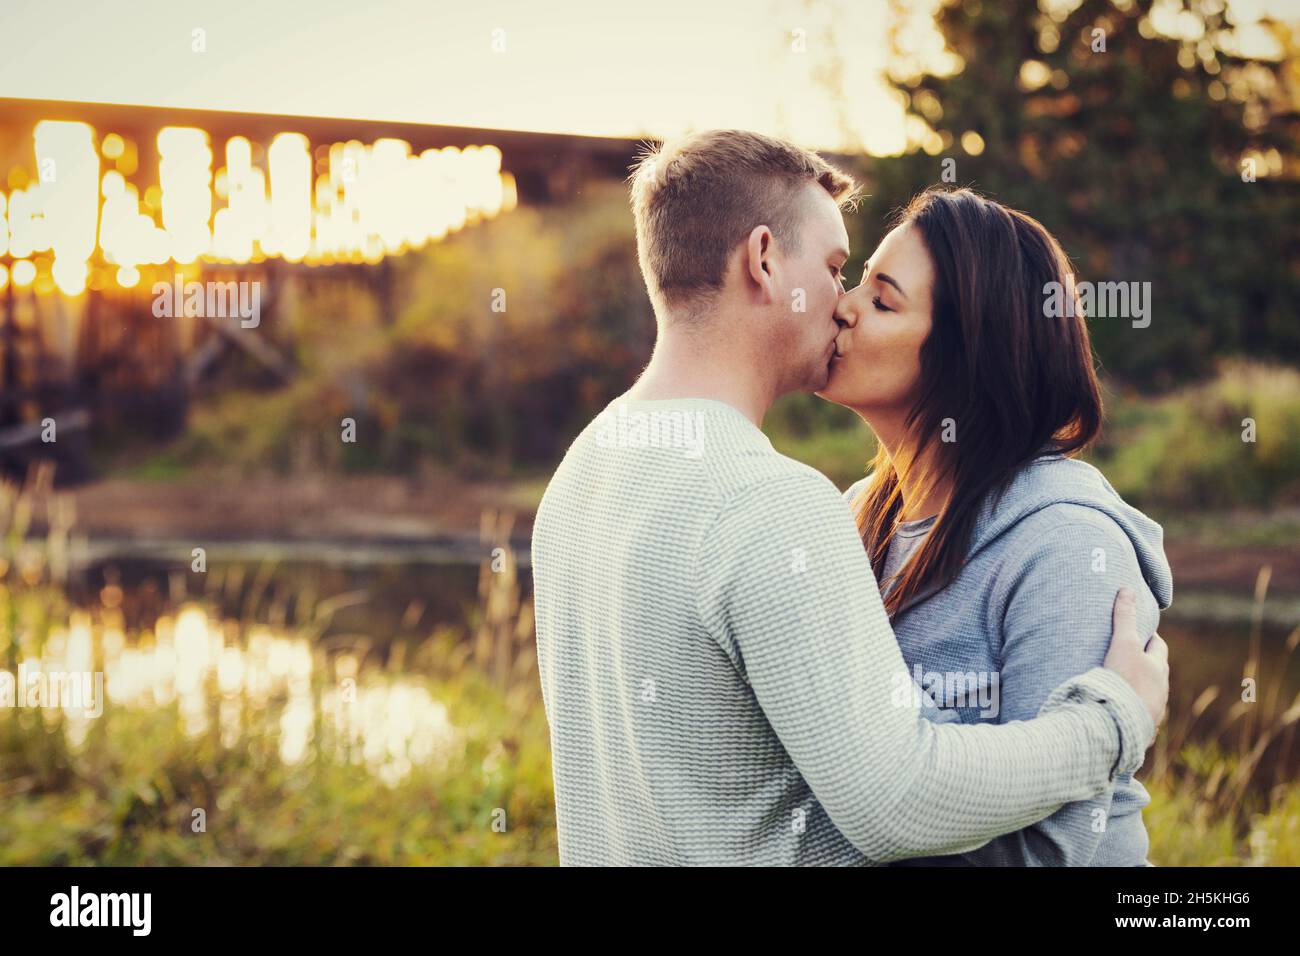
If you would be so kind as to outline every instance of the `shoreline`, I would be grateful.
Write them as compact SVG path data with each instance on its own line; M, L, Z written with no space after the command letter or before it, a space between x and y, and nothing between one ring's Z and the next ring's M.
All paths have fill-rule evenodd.
M115 560L189 561L191 549L201 545L215 561L280 560L367 566L386 563L478 563L496 542L501 518L509 522L509 542L520 567L527 567L531 526L542 485L536 481L475 481L439 473L421 477L361 476L258 477L231 481L156 481L113 477L55 492L71 505L73 563L80 565ZM1174 571L1175 601L1167 614L1173 618L1250 620L1263 567L1270 567L1264 618L1281 623L1300 623L1300 547L1281 544L1216 545L1204 526L1217 518L1208 514L1195 531L1167 530L1165 548ZM51 503L43 491L33 503L33 532L38 533ZM1239 516L1221 517L1225 529L1236 525Z

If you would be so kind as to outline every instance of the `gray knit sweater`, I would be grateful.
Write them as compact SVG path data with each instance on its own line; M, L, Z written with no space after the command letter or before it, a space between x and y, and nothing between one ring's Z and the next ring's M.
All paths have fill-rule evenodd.
M538 661L550 729L561 864L861 864L970 849L1039 820L1066 803L1101 796L1116 776L1137 768L1155 729L1139 698L1115 673L1096 668L1057 687L1034 720L996 726L944 724L925 719L881 603L846 503L825 476L777 453L759 429L729 405L708 400L632 401L618 399L577 437L547 488L534 525L533 555Z

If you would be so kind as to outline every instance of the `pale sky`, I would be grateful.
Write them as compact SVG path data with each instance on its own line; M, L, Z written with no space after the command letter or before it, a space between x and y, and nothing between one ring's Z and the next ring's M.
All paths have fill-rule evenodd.
M853 56L844 66L845 87L852 89L851 121L866 145L881 152L903 145L902 113L879 78L887 46L886 0L828 4L789 0L657 0L627 4L606 0L316 0L307 3L288 0L136 0L108 3L95 0L0 0L0 95L7 96L363 118L612 135L668 135L691 128L730 126L769 131L820 146L843 145L833 97L813 77L829 65L825 30L851 31ZM193 52L195 29L203 30L206 53Z
M865 148L874 153L899 152L905 143L902 109L881 78L888 47L888 0L407 0L0 0L0 96L395 120L499 128L632 136L666 136L692 128L743 127L781 135L817 147ZM910 0L910 35L916 43L943 46L928 21L936 0ZM1300 0L1235 0L1232 9L1267 9L1295 14ZM817 76L838 66L843 97L833 97ZM207 50L195 52L197 29Z

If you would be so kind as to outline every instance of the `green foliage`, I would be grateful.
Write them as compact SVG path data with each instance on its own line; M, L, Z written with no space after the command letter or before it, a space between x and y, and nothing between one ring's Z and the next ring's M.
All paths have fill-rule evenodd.
M1107 421L1100 441L1088 456L1126 499L1138 506L1172 514L1182 509L1266 508L1300 504L1300 370L1240 361L1224 362L1213 379L1157 398L1145 396L1132 389L1111 390L1107 397ZM779 401L764 426L776 449L817 468L843 488L866 474L865 463L875 454L875 442L870 430L854 415L807 395L793 395ZM1286 526L1267 521L1241 542L1286 543ZM1255 442L1243 441L1243 422L1247 417L1255 421ZM1212 521L1214 535L1222 532L1221 521Z
M1142 812L1150 842L1148 859L1160 866L1216 866L1239 865L1243 862L1241 841L1232 819L1210 815L1211 806L1189 789L1172 789L1165 780L1143 782L1151 796L1151 804Z
M1238 761L1222 752L1215 744L1199 745L1187 744L1170 771L1152 775L1142 781L1151 796L1151 803L1142 813L1150 840L1149 859L1158 866L1295 866L1300 858L1300 785L1293 783L1278 785L1269 794L1251 793L1243 803L1218 798L1218 791L1227 775L1225 768L1236 767Z
M548 731L531 648L532 603L520 598L515 575L484 573L475 635L445 625L411 648L394 649L383 664L334 656L317 638L335 603L297 594L297 604L315 609L285 636L309 642L313 663L307 695L313 715L308 745L295 757L283 750L291 694L278 687L263 695L244 682L234 688L210 674L199 690L206 729L192 729L194 697L177 694L170 701L109 699L99 717L83 718L52 707L0 706L0 865L552 865L557 856ZM0 667L14 674L18 660L41 660L43 669L56 670L73 615L53 557L66 547L67 523L52 519L46 540L26 539L38 495L0 483ZM353 675L359 694L397 687L399 696L376 697L384 719L422 693L445 709L447 725L432 754L402 748L380 723L378 752L352 733L372 713L361 696L340 719L339 675ZM113 601L74 613L94 636L94 665L105 669L111 641L153 658L157 636L147 631L126 633ZM215 633L247 654L260 627L231 630L212 617ZM406 773L383 773L387 754L410 759ZM507 671L485 666L509 656ZM196 826L195 809L203 810L203 826ZM427 710L405 710L416 721Z
M481 574L480 602L463 629L441 627L409 651L395 651L383 665L362 662L357 684L372 687L394 682L425 690L443 706L456 735L440 757L418 761L397 780L376 773L336 728L317 717L309 747L299 760L287 760L282 752L284 697L259 702L209 683L204 688L208 730L188 733L177 703L133 705L111 701L80 740L68 733L68 716L52 710L0 708L0 865L552 865L557 857L548 731L531 646L531 604L521 598L514 574ZM1220 689L1212 686L1194 704L1175 707L1141 775L1153 799L1143 814L1151 837L1150 858L1159 865L1296 865L1300 857L1300 785L1277 774L1293 741L1300 705L1275 693L1229 708L1211 724L1209 709ZM6 543L0 574L0 658L12 672L17 656L40 657L69 626L69 603L47 559L60 549L69 527L56 519L43 546L16 547L36 510L29 497L0 484L0 539ZM112 606L91 608L100 638L121 631ZM824 414L793 400L779 417L793 430L803 416ZM317 715L329 681L325 663L312 672ZM221 709L233 703L240 711L235 733L223 727ZM122 634L130 646L148 650L150 634ZM193 810L204 809L206 829L196 833ZM1287 642L1288 656L1300 645L1300 629ZM319 634L318 622L299 628L304 636ZM492 827L504 812L505 829ZM496 533L508 537L508 520Z
M249 735L223 743L210 734L194 742L181 734L175 708L114 709L98 721L83 750L68 753L59 736L1 714L0 759L6 798L0 804L0 865L550 865L556 854L547 728L539 700L520 708L471 673L456 679L429 682L430 692L447 704L452 723L469 731L462 751L444 765L419 767L395 786L381 780L365 768L322 752L303 765L286 764L278 755L275 736ZM206 811L206 832L193 832L193 809ZM43 759L59 763L63 773L54 778L38 764ZM505 831L493 831L494 810L504 810Z
M1142 406L1131 389L1153 395L1206 377L1229 356L1299 360L1300 194L1294 174L1300 60L1294 37L1275 26L1285 61L1248 60L1233 52L1232 23L1214 4L1195 7L1205 35L1195 43L1158 35L1149 25L1150 0L1090 0L1045 14L1036 0L945 3L936 21L962 69L943 77L893 64L897 93L930 133L924 150L897 157L859 160L867 194L849 224L855 250L873 249L891 212L942 176L944 160L955 160L955 178L1034 215L1056 234L1077 264L1078 280L1151 282L1152 325L1138 329L1119 317L1089 320L1096 350L1109 380L1123 390L1111 433L1135 438L1136 446L1106 454L1123 486L1154 503L1168 486L1177 504L1189 500L1252 505L1287 497L1294 474L1294 445L1268 450L1290 418L1265 427L1275 409L1238 408L1229 394L1206 397L1217 417L1198 429L1190 397ZM375 268L283 272L272 330L286 325L300 372L291 384L271 393L228 381L197 403L187 435L136 472L166 477L196 465L233 469L414 471L431 462L471 474L526 475L552 466L582 426L633 380L650 354L655 327L637 264L626 189L616 182L589 186L578 203L522 208ZM825 469L839 483L859 476L870 449L865 430L804 395L777 404L767 429L781 449ZM1223 438L1227 413L1260 420L1261 439L1248 462ZM339 419L356 418L358 443L338 442ZM1259 181L1242 182L1240 160L1256 159ZM978 133L984 148L973 156L960 145L966 133ZM1106 51L1093 50L1094 30L1104 31Z
M1300 865L1300 787L1280 788L1278 803L1269 812L1257 815L1252 820L1252 830L1248 841L1252 851L1252 864L1295 867Z
M1099 318L1090 323L1096 350L1110 374L1150 392L1203 375L1224 356L1243 355L1279 360L1300 359L1300 329L1294 305L1300 297L1300 188L1294 175L1297 147L1296 43L1280 24L1275 28L1287 62L1243 59L1232 50L1231 5L1189 4L1205 31L1199 40L1177 41L1144 26L1152 1L1087 0L1049 16L1036 0L944 4L936 22L964 68L948 77L898 69L893 79L911 113L935 131L926 151L863 163L868 193L854 226L854 246L870 249L880 240L882 220L922 188L942 182L944 160L955 161L955 181L1033 215L1058 237L1076 264L1079 281L1151 281L1153 306L1151 327L1136 330L1126 320ZM1274 159L1257 161L1257 182L1243 182L1241 160L1247 155ZM983 138L983 152L970 156L959 144L969 130ZM1105 51L1093 51L1094 29L1105 33Z
M1214 379L1160 398L1145 398L1129 390L1109 401L1109 424L1092 458L1122 495L1136 505L1161 509L1263 507L1300 503L1300 370L1239 362L1226 362ZM1243 441L1247 418L1254 422L1254 441Z
M186 434L143 470L169 473L178 467L213 466L241 471L364 470L405 471L427 463L453 465L462 472L505 473L553 463L596 411L629 385L649 356L655 324L639 273L625 189L617 183L589 189L583 203L541 210L525 207L399 259L367 284L319 275L297 281L289 317L301 369L290 384L273 392L229 387L196 406ZM357 441L350 445L337 440L344 416L357 420ZM391 323L384 323L380 301L403 303Z
M876 445L874 435L866 424L852 412L805 393L794 393L776 401L764 422L764 430L778 452L812 465L843 489L866 474L866 464L875 455Z

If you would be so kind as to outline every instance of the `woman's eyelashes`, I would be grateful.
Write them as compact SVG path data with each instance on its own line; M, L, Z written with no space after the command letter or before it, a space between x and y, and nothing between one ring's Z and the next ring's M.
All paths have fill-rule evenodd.
M872 304L878 311L887 312L893 312L895 310L885 305L880 295L876 294L871 299ZM870 263L865 264L859 287L866 287L872 280L870 268Z

